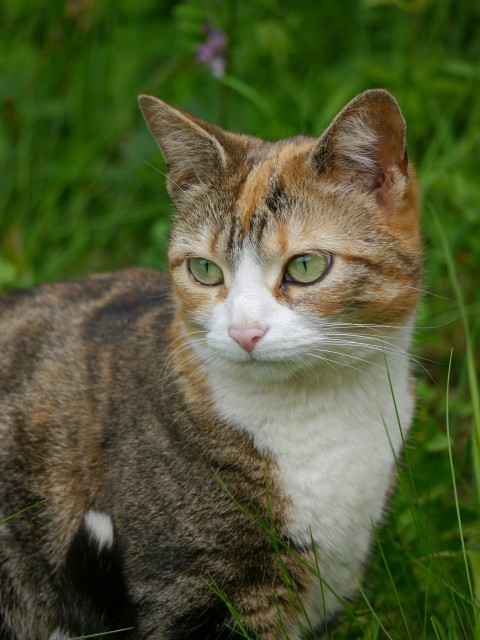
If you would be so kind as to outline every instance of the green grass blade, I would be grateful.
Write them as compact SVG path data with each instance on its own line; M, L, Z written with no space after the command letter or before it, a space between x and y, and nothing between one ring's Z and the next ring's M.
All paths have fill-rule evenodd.
M448 443L448 451L454 496L454 499L458 525L466 576L471 600L474 608L474 621L479 614L476 611L474 590L471 578L471 570L469 564L465 543L457 489L452 452L452 444L450 430L450 411L449 402L450 380L453 350L452 349L450 356L447 377L446 412L446 432Z
M2 520L0 520L0 525L2 525L39 506L45 503L46 501L47 500L43 500L28 506L21 510L7 517Z
M436 224L438 233L445 253L446 262L451 280L459 306L462 321L464 330L464 335L466 343L466 354L468 379L473 411L473 426L472 441L473 462L476 486L477 503L480 505L480 387L477 375L475 360L470 327L467 310L462 291L458 278L451 250L445 235L443 228L435 211L431 209L432 214Z
M473 412L472 447L472 457L476 491L478 519L477 526L480 527L480 387L477 374L469 320L462 290L458 278L451 250L442 226L435 211L431 210L444 251L451 281L454 288L460 311L466 344L467 373ZM467 573L473 601L476 605L476 627L477 637L480 637L480 564L474 561L470 563L473 582L473 590L470 581L470 573L467 568ZM463 552L467 559L462 535L461 534ZM455 493L455 501L458 515L458 498ZM448 406L447 407L447 426L449 425ZM450 374L451 356L450 361L448 376ZM451 449L449 445L449 453L451 459ZM456 492L455 482L454 487Z
M361 596L362 596L370 612L378 625L388 639L389 640L394 640L385 627L378 616L378 615L372 606L368 598L360 584L358 584L357 587Z
M373 532L375 539L377 548L378 548L390 582L391 586L393 590L400 614L404 624L407 636L411 640L412 640L407 620L400 596L399 595L397 588L390 569L388 561L384 553L382 545L378 536L375 524L372 519L371 523Z

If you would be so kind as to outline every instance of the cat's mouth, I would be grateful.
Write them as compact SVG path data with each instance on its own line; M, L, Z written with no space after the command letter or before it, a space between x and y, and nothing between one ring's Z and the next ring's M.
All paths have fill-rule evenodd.
M284 381L288 379L302 377L305 373L306 369L305 364L302 359L292 357L292 355L276 353L269 353L264 350L254 350L248 353L246 352L231 353L217 352L218 357L210 360L209 366L213 367L230 378L234 370L237 375L245 375L252 379L260 382L273 381Z

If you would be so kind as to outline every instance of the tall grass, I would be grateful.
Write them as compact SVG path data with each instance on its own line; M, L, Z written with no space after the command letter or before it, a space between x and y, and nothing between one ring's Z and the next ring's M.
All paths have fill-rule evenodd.
M4 0L0 7L0 287L25 286L48 280L135 264L157 268L165 266L164 251L171 207L165 192L162 161L138 112L136 94L153 93L199 116L236 131L274 138L298 133L319 134L344 103L364 88L387 86L397 97L407 120L410 156L417 167L421 185L426 262L425 291L418 315L415 351L419 360L417 413L399 476L398 488L384 526L375 533L375 548L361 592L336 629L329 630L330 638L454 639L479 637L478 606L480 583L480 415L478 373L480 335L479 240L480 206L478 179L480 172L480 10L478 3L447 0L321 0L261 0L245 2L238 0L41 0L33 6L26 0ZM209 67L198 61L197 46L205 40L205 21L227 34L224 76L214 78Z

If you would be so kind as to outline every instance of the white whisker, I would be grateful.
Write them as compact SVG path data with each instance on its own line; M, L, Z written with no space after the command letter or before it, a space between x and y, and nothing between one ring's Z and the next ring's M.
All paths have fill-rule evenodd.
M186 193L186 190L183 189L176 183L164 172L157 167L156 167L149 162L144 159L143 158L143 162L148 166L153 169L163 177L173 184L177 189L183 193Z

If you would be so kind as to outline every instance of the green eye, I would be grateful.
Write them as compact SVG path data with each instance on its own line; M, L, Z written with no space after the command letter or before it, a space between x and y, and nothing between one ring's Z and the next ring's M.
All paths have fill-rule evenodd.
M288 264L285 273L285 281L301 284L311 284L315 282L325 275L329 268L331 263L331 258L330 254L318 254L314 255L303 255L292 259Z
M223 283L223 272L217 265L207 259L199 258L190 258L188 261L188 268L193 278L201 284L210 285L218 285Z

